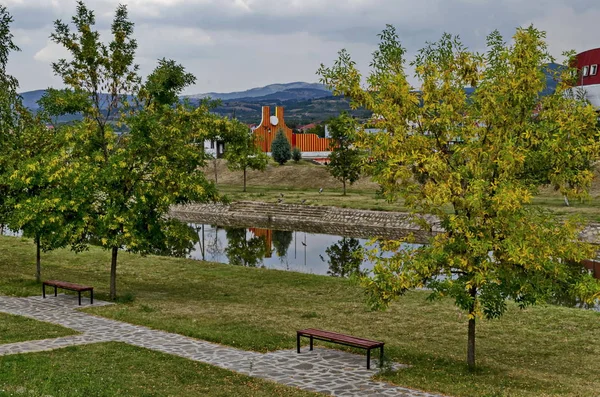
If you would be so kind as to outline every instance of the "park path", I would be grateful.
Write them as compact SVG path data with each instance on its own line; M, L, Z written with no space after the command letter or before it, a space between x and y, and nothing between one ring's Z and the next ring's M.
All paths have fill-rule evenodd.
M367 370L364 356L330 349L316 348L311 352L304 348L300 355L294 350L282 350L265 354L237 349L180 335L157 330L87 314L77 310L78 306L76 297L65 295L44 299L37 297L20 298L0 296L0 312L23 316L60 325L78 331L81 335L0 345L0 356L5 355L39 352L70 346L113 341L126 343L136 346L171 354L286 385L336 396L393 396L416 397L440 397L432 394L375 381L370 378L378 371L376 369ZM94 306L101 306L109 303L96 300ZM376 367L378 360L373 360L372 367Z

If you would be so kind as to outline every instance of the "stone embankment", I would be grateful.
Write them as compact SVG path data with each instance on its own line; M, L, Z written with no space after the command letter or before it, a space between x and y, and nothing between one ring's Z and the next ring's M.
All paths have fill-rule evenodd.
M291 231L298 230L317 233L340 235L362 238L380 237L389 238L398 238L414 234L417 242L425 242L428 236L440 231L436 226L429 232L422 231L420 227L411 221L409 215L405 213L359 210L333 207L241 201L229 205L221 204L194 204L172 207L171 216L190 223L208 223L222 226L257 227Z
M194 204L173 207L170 215L188 223L203 223L224 226L253 227L270 228L280 230L298 230L317 233L340 235L362 238L380 237L387 238L400 238L413 233L416 242L426 242L427 238L442 231L434 217L429 217L427 221L435 226L429 231L424 231L412 221L409 214L400 212L373 211L333 207L302 205L298 204L270 203L246 201L241 201L228 204L211 203L207 204ZM596 244L600 244L600 223L590 223L581 236L583 240Z

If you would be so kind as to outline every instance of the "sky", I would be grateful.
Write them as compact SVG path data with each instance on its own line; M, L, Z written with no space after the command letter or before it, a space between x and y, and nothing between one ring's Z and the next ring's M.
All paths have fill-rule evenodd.
M469 48L476 51L485 51L485 37L497 28L509 42L517 27L533 25L546 32L550 51L560 62L562 51L570 50L582 51L600 46L600 39L596 34L596 23L600 18L600 1L594 0L188 0L86 0L87 6L96 12L97 26L105 40L109 40L108 30L118 3L126 4L135 27L138 50L136 60L143 76L151 72L160 58L174 59L197 77L197 81L184 94L239 91L270 84L299 81L318 82L316 71L321 63L331 66L341 48L347 49L363 73L368 73L371 56L378 43L377 34L388 24L395 25L410 60L426 41L435 41L445 32L458 35ZM15 19L11 28L21 52L11 54L8 71L20 80L20 92L62 86L61 81L52 73L51 62L68 56L65 50L50 41L54 21L58 19L68 22L75 11L76 0L1 0Z

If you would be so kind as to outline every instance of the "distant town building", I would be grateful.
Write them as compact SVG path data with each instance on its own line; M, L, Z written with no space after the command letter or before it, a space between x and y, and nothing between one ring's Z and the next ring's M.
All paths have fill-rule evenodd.
M596 48L579 53L575 57L576 66L579 73L576 88L582 89L586 99L598 110L600 107L600 74L597 66L600 65L600 48Z
M284 118L284 108L280 106L276 106L275 115L271 115L270 106L262 106L262 119L260 125L254 129L254 134L256 139L256 143L264 153L269 153L271 149L271 144L277 133L281 129L293 148L296 147L301 150L303 158L308 159L327 159L330 152L331 139L325 138L321 138L314 134L295 134L286 124Z
M208 140L204 141L204 152L209 155L216 158L222 158L225 150L225 145L223 141L215 140Z

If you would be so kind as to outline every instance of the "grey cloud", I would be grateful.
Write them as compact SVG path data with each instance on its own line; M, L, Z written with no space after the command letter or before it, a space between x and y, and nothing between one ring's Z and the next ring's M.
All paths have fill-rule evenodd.
M377 34L389 23L396 27L403 44L412 55L428 41L437 40L443 32L458 34L470 49L485 50L485 36L497 28L509 40L516 27L532 23L547 31L551 49L557 56L560 50L574 48L578 50L598 46L593 34L585 35L585 26L600 17L600 3L596 0L260 0L181 0L177 1L135 0L120 0L129 4L130 17L136 24L136 34L139 44L139 60L143 72L150 72L158 58L167 57L176 59L198 76L198 83L191 92L235 90L278 81L316 80L315 71L320 62L330 63L340 48L347 48L363 70L368 67L370 56L378 41ZM24 52L18 56L19 64L27 63L26 67L12 67L11 71L21 80L24 89L42 88L55 81L48 81L48 64L33 60L33 56L45 47L55 19L69 20L75 9L75 1L30 0L19 2L8 0L8 6L15 19L14 27L30 39L21 44ZM96 11L98 26L103 29L108 27L118 0L88 0L88 6ZM270 60L276 47L280 50L281 65L274 67Z

